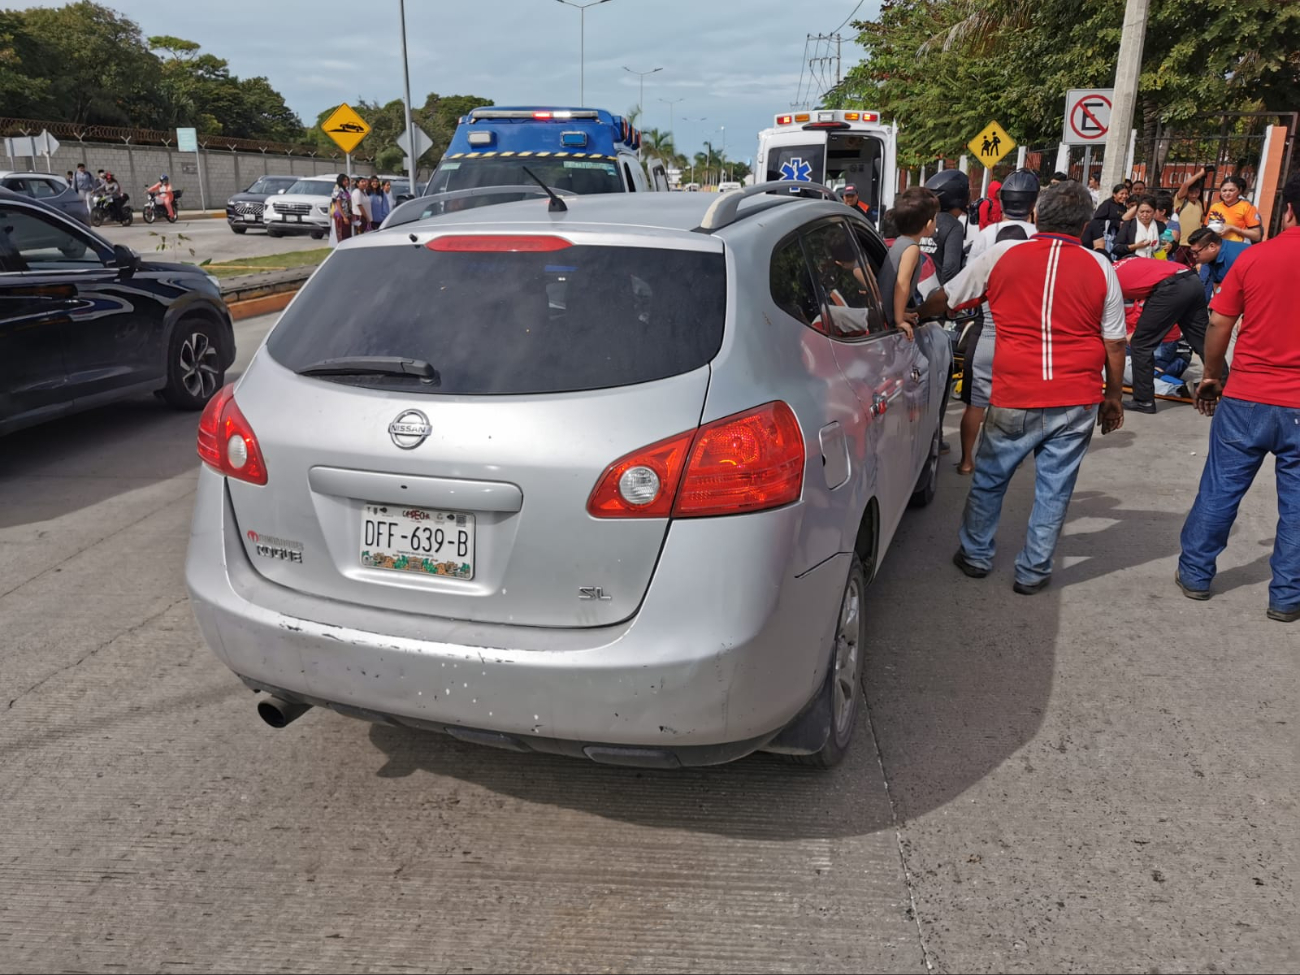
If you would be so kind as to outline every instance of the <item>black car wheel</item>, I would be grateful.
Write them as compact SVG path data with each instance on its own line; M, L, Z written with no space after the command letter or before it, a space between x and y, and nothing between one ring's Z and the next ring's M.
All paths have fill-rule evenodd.
M162 398L175 408L186 410L200 410L223 384L225 371L218 330L206 320L191 318L179 322L172 333L168 357L166 384L161 392Z
M838 614L829 670L821 692L824 698L823 704L830 717L829 732L821 749L814 754L792 756L796 763L827 769L838 766L847 753L864 696L861 687L865 647L865 626L863 614L863 598L866 587L866 573L856 554L852 559Z
M231 229L235 234L242 235L246 233L247 227L243 225L231 225Z
M312 239L317 240L323 239L326 235L326 231L312 231L311 234Z
M924 468L909 500L909 505L914 508L925 507L932 502L936 494L940 454L942 439L941 423L934 432Z
M282 236L282 232L278 228L268 227L267 230L267 237L278 238Z

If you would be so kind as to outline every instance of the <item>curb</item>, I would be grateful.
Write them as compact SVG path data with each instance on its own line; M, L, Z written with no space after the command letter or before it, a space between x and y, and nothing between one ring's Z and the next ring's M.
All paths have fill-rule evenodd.
M231 302L227 304L232 320L237 321L283 310L289 303L297 292L296 286L292 291L285 291L259 297Z

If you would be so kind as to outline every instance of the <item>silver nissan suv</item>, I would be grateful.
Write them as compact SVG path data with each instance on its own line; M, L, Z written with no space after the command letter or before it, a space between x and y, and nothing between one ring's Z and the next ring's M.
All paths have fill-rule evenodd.
M214 397L199 426L200 479L186 571L196 617L208 644L259 697L261 717L280 728L313 706L516 751L557 752L613 764L669 768L726 762L763 749L831 767L846 753L861 703L860 674L869 631L862 600L907 507L934 496L951 351L938 324L920 326L913 341L886 326L874 277L886 246L863 218L834 200L784 196L789 184L766 184L722 195L623 194L531 200L450 212L342 243L291 303L240 381Z

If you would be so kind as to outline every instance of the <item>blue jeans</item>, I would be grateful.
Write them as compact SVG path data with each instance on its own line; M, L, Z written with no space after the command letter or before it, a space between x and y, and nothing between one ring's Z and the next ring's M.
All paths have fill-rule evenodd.
M1209 452L1197 497L1181 533L1180 578L1189 589L1208 589L1216 571L1216 557L1225 549L1240 503L1267 455L1275 455L1279 518L1271 563L1270 606L1288 613L1300 607L1300 409L1274 406L1224 397L1220 402L1211 425Z
M1032 451L1036 462L1035 500L1031 512L1025 546L1015 560L1015 580L1029 586L1051 577L1053 555L1074 489L1080 465L1092 437L1097 415L1097 405L1022 410L994 407L988 409L959 537L966 560L977 567L991 569L1003 499L1014 472Z

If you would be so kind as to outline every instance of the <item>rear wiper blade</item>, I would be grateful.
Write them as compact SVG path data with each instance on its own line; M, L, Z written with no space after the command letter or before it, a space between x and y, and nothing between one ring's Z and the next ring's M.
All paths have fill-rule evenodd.
M391 356L357 356L327 359L298 369L296 374L322 376L367 375L383 375L418 378L428 384L440 384L439 372L428 362L423 360Z

